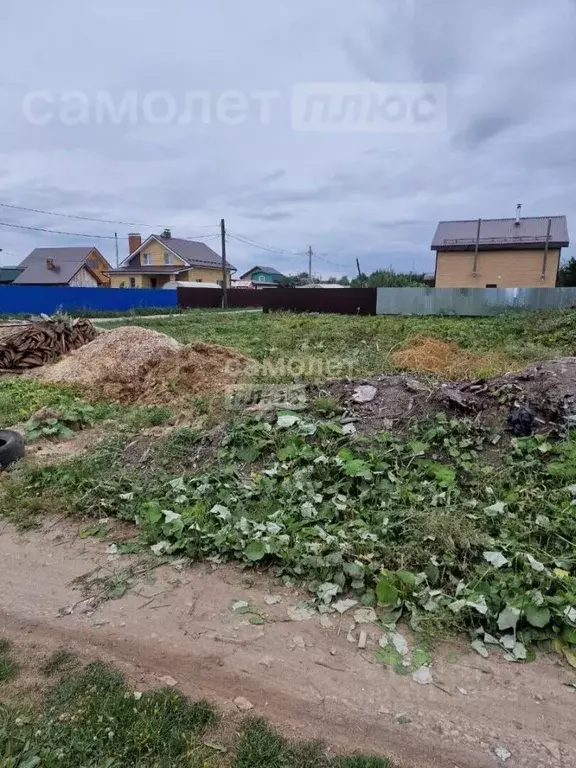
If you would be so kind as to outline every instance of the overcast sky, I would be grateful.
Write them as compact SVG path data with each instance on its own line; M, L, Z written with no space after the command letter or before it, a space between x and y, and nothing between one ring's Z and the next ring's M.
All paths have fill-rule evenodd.
M97 2L2 0L0 7L0 203L145 225L136 227L67 219L0 207L0 222L86 234L79 238L0 226L1 264L16 263L36 246L95 244L113 261L114 240L93 238L138 230L144 235L170 225L175 236L202 237L219 251L218 222L224 216L231 234L274 246L285 253L265 251L230 237L228 258L241 270L258 263L291 272L306 268L305 250L311 244L318 255L315 271L325 274L354 274L356 256L365 272L391 265L400 270L432 271L431 241L438 219L514 216L516 203L523 202L525 215L568 214L571 230L576 223L576 7L573 0L215 0L101 0ZM395 131L355 129L303 130L295 123L291 96L303 83L390 84L390 92L404 94L405 83L447 94L446 118L420 132L403 123ZM234 125L213 115L204 123L199 109L191 123L185 119L186 92L207 92L213 114L223 92L241 91L249 106ZM139 110L136 122L95 119L96 94L104 92L118 105L127 91L137 92ZM177 105L177 117L158 125L143 115L142 100L153 91L167 91ZM87 120L62 119L61 94L82 91L91 110ZM254 92L275 92L267 120L263 123ZM120 256L126 256L127 240L120 240Z

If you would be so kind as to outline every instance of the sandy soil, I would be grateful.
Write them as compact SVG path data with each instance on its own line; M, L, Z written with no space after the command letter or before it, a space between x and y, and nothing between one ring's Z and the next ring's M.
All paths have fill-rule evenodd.
M0 529L1 594L0 603L0 632L22 645L35 644L47 650L62 647L115 663L138 685L157 685L165 675L174 678L182 691L194 698L207 697L232 716L238 716L232 700L241 695L253 702L255 714L264 716L290 736L321 739L336 750L374 752L391 756L403 768L488 768L502 763L493 750L501 746L512 754L505 764L510 768L569 768L576 765L576 736L573 717L576 690L564 684L574 682L576 675L556 657L541 657L530 665L509 664L495 653L486 661L463 645L447 645L436 650L433 667L436 685L423 686L373 662L373 644L363 653L345 639L351 619L334 619L331 627L322 627L319 616L303 622L290 621L286 609L305 599L305 594L277 586L266 576L232 566L161 567L152 571L153 580L142 579L123 598L104 602L93 612L72 580L98 567L111 571L125 567L130 558L105 553L110 541L78 538L77 527L58 520L41 530L20 534L4 523ZM260 607L267 621L258 627L230 608L239 599ZM283 596L281 602L267 606L264 597L272 593Z

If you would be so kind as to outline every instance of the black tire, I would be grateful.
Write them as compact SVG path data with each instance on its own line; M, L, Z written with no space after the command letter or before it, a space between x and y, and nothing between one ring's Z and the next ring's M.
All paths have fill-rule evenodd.
M18 433L11 430L0 430L0 468L5 468L18 461L24 457L25 453L25 449L24 438Z

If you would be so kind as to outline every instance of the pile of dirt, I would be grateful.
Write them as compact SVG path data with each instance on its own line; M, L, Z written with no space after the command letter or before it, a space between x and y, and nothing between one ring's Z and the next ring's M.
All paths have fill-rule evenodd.
M417 336L410 339L406 347L393 353L392 358L397 367L441 375L446 378L453 379L460 379L472 376L477 376L494 369L494 356L489 354L479 354L462 348L455 342L424 336Z
M244 378L253 360L229 348L217 345L198 342L181 348L177 353L166 358L159 364L150 369L146 377L142 393L137 402L147 404L171 402L179 395L188 398L200 395L218 393L228 390Z
M413 420L425 418L441 411L477 419L488 424L505 424L511 408L521 405L528 407L537 418L536 431L546 431L572 423L576 414L576 357L566 357L533 365L522 371L499 375L494 377L438 384L434 379L404 374L395 374L352 380L334 380L310 393L311 397L329 395L336 398L344 408L344 417L352 421L360 433L391 429L401 429ZM356 397L359 387L372 389L370 400L358 402Z
M136 326L119 328L103 333L94 341L52 365L43 367L32 375L48 382L78 386L90 396L120 403L160 404L177 402L201 394L209 394L224 391L241 379L250 361L235 351L219 346L199 343L183 347L174 339L164 334Z

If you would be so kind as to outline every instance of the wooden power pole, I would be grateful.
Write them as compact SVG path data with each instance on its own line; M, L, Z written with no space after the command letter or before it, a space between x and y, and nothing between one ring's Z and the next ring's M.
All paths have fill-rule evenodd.
M310 285L313 281L312 270L312 261L313 251L311 246L309 246L308 253L309 260L308 271L308 275Z
M226 252L226 233L225 220L221 218L221 242L222 264L222 286L223 290L222 301L222 307L226 309L228 305L227 282L227 275Z

